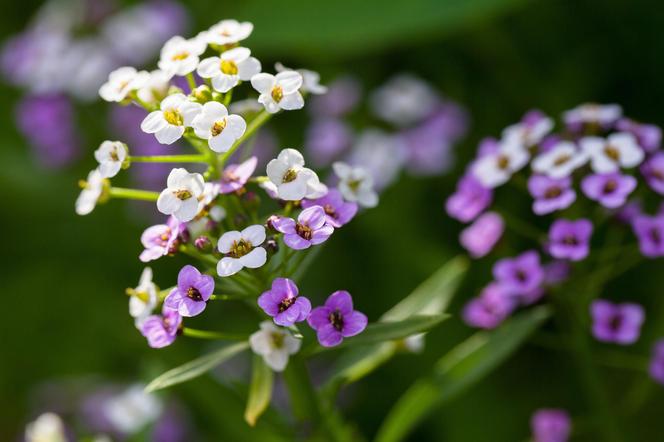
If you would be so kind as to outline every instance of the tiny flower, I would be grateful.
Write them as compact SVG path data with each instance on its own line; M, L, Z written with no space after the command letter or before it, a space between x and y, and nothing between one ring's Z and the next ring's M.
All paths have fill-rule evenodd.
M602 105L591 103L581 105L571 110L567 111L563 114L563 119L568 127L577 133L586 126L597 127L604 129L610 128L622 115L622 108L618 105L613 104L609 105Z
M358 203L361 207L370 208L375 207L378 203L378 196L373 187L373 178L368 174L366 170L360 167L354 167L342 162L334 162L332 168L339 179L338 188L345 200Z
M543 215L567 208L576 200L576 193L572 187L572 181L571 177L566 177L558 179L551 178L543 175L531 175L528 181L528 189L530 193L535 199L533 203L533 212L538 215Z
M554 125L553 120L537 110L527 113L520 123L507 127L503 132L503 138L507 140L512 140L523 145L525 147L531 147L537 145L550 132Z
M241 81L246 81L251 80L253 76L259 74L261 70L261 63L255 58L250 56L251 53L249 49L242 47L238 47L229 50L222 53L220 57L210 57L202 60L197 69L198 75L203 78L210 78L212 82L212 86L216 91L224 93L236 86Z
M180 271L178 275L177 285L164 300L164 307L177 311L181 316L190 317L200 314L205 308L208 301L214 290L215 284L212 276L202 274L194 267L190 265L186 265Z
M639 145L647 152L655 152L660 148L662 137L662 131L660 127L650 124L644 124L625 118L621 118L616 124L616 129L620 131L629 132L635 136Z
M302 207L306 209L315 206L321 206L325 212L327 224L335 228L338 228L348 223L356 215L359 206L353 202L346 202L337 188L331 188L326 195L320 198L311 200L302 200Z
M486 255L490 252L501 237L504 231L504 222L501 216L494 212L487 212L476 219L474 223L462 231L460 237L460 242L473 258L480 258Z
M561 409L540 409L535 412L531 419L531 429L533 437L533 442L567 442L571 432L571 420L567 412Z
M279 154L276 159L271 160L267 165L266 171L269 179L276 187L276 191L278 198L289 201L294 201L302 199L306 197L313 198L318 192L318 187L320 182L315 172L310 169L304 167L305 162L301 153L294 149L283 149Z
M138 89L136 93L138 98L143 102L155 105L161 101L167 94L170 86L170 82L172 75L158 69L150 72L148 77Z
M320 206L313 206L303 210L299 215L297 222L291 218L283 217L278 218L272 222L273 227L278 231L284 234L284 242L291 248L297 250L307 249L312 245L316 245L326 241L335 229L332 226L327 224L327 217L324 209Z
M482 290L481 294L467 303L463 310L462 316L465 323L470 326L485 329L493 329L500 325L515 309L516 303L513 297L505 288L498 283L493 282Z
M218 102L212 101L204 104L200 113L196 115L191 124L197 136L208 141L209 148L218 153L227 152L238 139L245 133L246 127L246 122L240 115L229 115L226 107Z
M362 313L353 309L353 304L351 295L346 291L337 291L328 297L324 305L313 309L307 319L309 324L317 333L318 340L321 345L325 347L332 347L341 343L344 338L355 336L363 331L366 327L368 320L366 316Z
M136 327L140 329L144 321L152 312L156 306L158 298L157 291L157 287L152 280L153 274L151 268L146 267L142 273L137 287L127 291L130 295L129 306L129 313L135 320Z
M304 321L308 316L311 310L311 305L309 300L305 297L298 295L298 288L292 280L285 278L275 278L272 283L271 290L264 292L258 299L258 305L270 316L274 318L275 324L287 327L291 326L298 322Z
M100 87L99 94L103 100L110 102L122 102L128 95L132 91L143 86L150 75L145 71L137 72L136 68L125 66L112 71L109 75L108 81Z
M649 373L650 377L660 384L664 385L664 339L659 339L653 347L651 360L649 366Z
M204 181L202 175L195 173L189 173L185 168L175 168L170 173L167 179L167 188L162 191L157 200L157 207L160 212L167 215L173 215L178 221L185 222L192 220L198 214L199 208L199 197L202 197L204 189Z
M115 176L120 170L127 159L128 155L128 150L126 145L118 141L107 141L109 140L103 142L100 146L94 153L95 158L100 164L98 169L103 178L110 178Z
M252 225L241 231L230 231L223 234L219 240L218 245L219 251L226 256L219 261L217 268L218 274L223 277L230 276L240 271L245 267L250 268L258 268L264 265L267 259L266 249L259 247L266 239L266 235L265 228L261 225Z
M169 145L181 138L185 131L185 127L190 126L202 108L201 104L189 101L187 97L180 93L176 93L165 98L160 105L160 110L153 111L145 117L141 124L141 128L145 133L154 134L159 143Z
M552 225L549 232L549 240L548 251L554 258L561 259L568 259L572 261L578 261L586 258L589 253L589 244L593 229L592 223L586 219L582 219L574 221L563 219L558 219Z
M231 164L225 168L222 174L220 182L220 193L225 194L234 192L243 188L256 169L257 161L257 157L252 157L242 163L238 164Z
M476 179L484 186L490 188L498 187L508 181L514 173L518 171L526 165L530 157L530 155L526 149L512 140L511 142L502 142L499 149L494 153L488 154L477 159L472 167L472 171Z
M514 258L507 258L499 260L493 267L493 274L497 282L499 282L505 290L514 295L521 296L529 294L538 288L544 279L544 271L540 263L540 259L539 255L535 250L525 252Z
M557 179L568 177L577 169L585 164L588 160L588 155L584 152L579 150L574 143L567 141L562 141L557 143L549 150L537 156L532 163L532 168L535 172L546 175L552 178Z
M448 215L462 222L466 223L471 221L475 218L490 205L493 199L493 193L492 189L485 187L475 178L473 174L466 174L458 181L455 192L446 200L446 210Z
M645 162L642 165L640 169L648 184L654 191L661 195L664 195L664 152L658 152L651 157Z
M652 258L664 256L664 214L652 217L644 215L637 215L632 222L632 227L639 243L639 247L642 254L647 257Z
M598 202L606 208L617 208L625 204L628 197L637 186L637 180L633 177L615 172L613 173L589 175L584 178L581 183L581 187L585 195L590 199Z
M249 22L238 22L237 20L229 19L221 21L209 29L205 34L205 38L208 44L225 45L229 45L234 44L249 37L253 30L253 24Z
M632 134L624 132L611 134L607 139L596 137L588 137L582 138L579 142L584 152L589 155L592 169L596 173L606 173L615 172L622 168L631 168L640 164L644 158L644 152L637 143L635 138Z
M177 311L166 308L164 308L161 315L151 315L144 320L141 327L141 332L148 341L149 346L153 348L162 348L171 345L175 340L182 321L182 317Z
M287 365L289 356L298 352L301 346L302 341L294 337L285 329L277 327L271 321L265 321L260 324L260 330L252 334L249 340L252 350L257 354L262 356L266 364L273 370L279 372L283 371Z
M87 215L93 211L102 194L108 180L104 178L97 168L89 173L86 181L82 183L83 188L76 201L75 206L76 213L79 215Z
M279 73L275 76L265 73L260 73L251 77L251 84L260 94L257 102L262 103L268 113L277 113L280 109L289 110L295 110L304 107L304 100L299 90L303 82L302 76L298 73L294 71L285 71Z
M644 310L640 305L632 303L614 304L606 300L599 299L592 302L590 309L592 320L592 334L598 340L604 342L609 342L624 345L632 344L638 340L640 333L641 326L644 321Z
M64 424L61 419L57 414L51 412L42 414L35 420L27 425L25 432L25 442L67 442L68 438L66 433Z
M180 36L174 36L167 41L161 50L160 59L158 65L159 69L170 75L176 75L183 76L193 72L199 64L199 57L205 50L205 43L200 39L196 38L188 40Z
M301 91L317 95L326 94L328 89L326 86L320 84L320 74L314 71L305 69L299 69L295 72L297 72L301 75L303 79L303 83L301 87ZM275 66L276 71L279 72L292 71L280 63L276 63Z

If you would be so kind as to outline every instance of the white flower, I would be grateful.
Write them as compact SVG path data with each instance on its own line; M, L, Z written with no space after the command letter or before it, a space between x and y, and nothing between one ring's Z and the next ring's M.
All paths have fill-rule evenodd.
M360 167L354 167L342 162L335 162L332 166L335 173L339 179L338 189L347 201L356 202L361 206L368 208L375 207L378 203L378 196L373 187L373 178L366 170Z
M101 196L104 189L105 184L107 181L97 168L89 173L86 181L81 183L83 188L76 201L75 206L75 210L78 215L86 215L92 212Z
M532 162L532 168L535 172L546 175L552 178L557 179L563 178L569 176L577 169L583 166L588 160L588 155L584 152L578 149L574 143L567 141L561 141L554 145L549 151L539 154Z
M591 103L587 103L579 106L571 110L567 111L563 114L564 121L568 124L597 124L602 126L606 126L611 124L618 120L622 115L622 109L618 104L604 105Z
M139 280L139 285L130 292L129 309L129 313L135 320L136 327L139 328L143 322L153 311L157 303L158 298L157 287L152 281L153 275L152 271L150 267L146 267L143 271Z
M180 36L174 36L165 43L161 51L158 67L163 71L170 75L177 75L184 76L194 71L199 63L199 57L205 50L206 46L204 41L200 38L186 39Z
M138 89L137 92L137 97L142 101L146 103L153 104L157 103L166 96L169 88L172 75L158 69L150 72L148 77Z
M239 22L236 20L228 19L221 21L205 32L206 40L208 44L224 45L233 44L245 39L253 32L253 24L249 22Z
M640 164L644 158L644 153L638 144L636 139L632 134L621 132L612 134L606 139L595 137L588 137L582 138L579 142L584 152L590 155L591 167L595 173L608 173L618 171L621 167L626 168L634 167Z
M102 412L104 416L115 430L125 434L132 435L143 429L147 425L155 421L161 413L163 408L162 402L154 395L145 392L143 385L132 385L123 392L108 399L102 405Z
M175 168L170 173L167 180L167 188L162 191L157 200L157 207L160 212L167 215L172 215L181 222L186 222L192 220L197 214L199 210L199 198L202 197L204 189L204 181L202 175L198 173L189 173L185 168Z
M149 73L145 71L138 72L134 67L125 66L112 71L109 75L108 81L101 86L99 90L99 94L104 101L113 102L120 102L124 100L131 91L142 87L149 77Z
M386 121L401 127L410 125L417 122L430 115L440 100L435 90L428 84L422 80L410 74L401 74L392 78L382 86L373 92L370 98L370 105L374 114Z
M303 83L302 77L298 72L292 71L285 71L279 73L275 76L265 73L259 73L251 78L251 84L260 94L257 102L262 103L268 113L277 113L280 109L289 110L301 109L304 105L304 100L299 90Z
M294 149L283 149L279 154L276 159L271 160L267 165L266 171L269 179L275 185L278 198L289 201L293 201L300 200L304 198L313 198L322 191L321 184L316 173L312 170L304 167L304 158L300 152Z
M489 188L495 188L507 182L513 174L525 166L529 160L530 156L528 152L520 143L512 142L505 140L496 152L488 154L477 159L472 167L472 172L482 185Z
M317 95L325 94L328 90L327 86L320 84L320 74L314 71L305 69L298 69L297 72L301 75L303 79L303 83L301 87L302 91ZM281 63L276 63L275 66L276 71L279 72L290 71L291 69L286 67Z
M195 116L203 109L201 104L189 101L186 96L180 93L176 93L165 98L160 105L160 110L153 111L145 117L141 124L141 129L147 133L154 133L157 140L162 144L171 144L181 138L184 133L186 126L190 126Z
M286 329L278 327L270 321L265 321L260 324L260 330L252 334L249 339L252 350L257 354L262 356L266 364L274 371L280 372L284 370L288 362L289 356L298 352L301 346L301 340L295 338Z
M511 125L504 129L503 134L503 138L506 140L513 140L520 143L525 147L531 147L538 144L552 129L554 125L553 119L546 117L542 117L533 122L524 122Z
M94 153L95 159L100 163L98 169L103 178L110 178L115 176L121 169L128 156L128 151L127 147L124 143L117 141L111 141L105 140Z
M265 249L259 246L266 240L266 233L265 228L261 225L252 225L241 231L230 231L223 234L219 240L218 245L218 250L226 256L219 261L217 268L218 274L223 277L231 276L244 268L258 268L264 265L267 259L267 254Z
M250 56L251 53L249 49L242 47L238 47L222 53L220 57L212 57L202 60L197 69L197 73L203 78L211 78L213 88L220 92L225 93L238 84L240 80L245 81L249 80L261 71L261 63L255 58Z
M202 112L195 117L192 123L195 132L198 137L208 140L209 147L214 151L220 153L227 152L234 143L239 138L245 133L246 127L246 123L244 119L238 115L229 115L225 106L218 102L212 101L204 104L202 108Z
M58 415L49 412L42 414L34 421L27 425L25 433L25 442L66 442L67 440L63 423Z

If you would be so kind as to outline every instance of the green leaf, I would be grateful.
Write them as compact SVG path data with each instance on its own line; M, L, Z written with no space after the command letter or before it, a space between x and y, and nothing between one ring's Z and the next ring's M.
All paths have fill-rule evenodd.
M159 376L147 385L145 389L147 392L151 392L185 382L193 378L200 376L249 347L248 341L226 346L218 350L193 360L178 367L172 369Z
M273 386L273 371L267 366L262 357L254 354L253 363L253 371L251 384L249 388L249 394L245 411L244 416L246 422L253 427L259 418L269 405L271 398Z
M405 320L392 322L380 322L369 324L363 332L355 337L344 340L342 346L353 346L373 344L403 339L413 335L425 332L436 326L449 317L449 315L440 314L436 315L415 315Z
M440 359L430 377L416 381L397 402L390 411L378 432L376 442L394 442L403 440L418 423L437 407L447 403L464 390L480 380L508 358L551 314L549 307L539 307L522 313L507 321L499 328L490 332L478 332L454 348Z

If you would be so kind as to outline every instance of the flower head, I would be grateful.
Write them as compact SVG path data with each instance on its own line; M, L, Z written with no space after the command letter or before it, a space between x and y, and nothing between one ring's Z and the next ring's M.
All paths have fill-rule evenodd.
M305 297L299 295L297 286L292 280L285 278L275 278L272 283L271 289L263 293L258 299L258 304L269 316L273 317L275 324L286 327L291 326L298 322L304 321L308 316L311 310L311 305L309 300Z
M540 259L539 255L536 251L532 250L523 253L515 258L505 258L498 261L493 268L493 273L494 277L503 287L506 290L513 295L524 296L538 289L544 278L544 271L540 263Z
M299 91L303 83L303 78L298 72L292 71L279 72L276 76L265 73L261 73L254 75L251 79L251 84L260 94L258 99L259 103L263 104L267 112L272 113L277 113L280 109L287 110L295 110L304 107L304 100Z
M584 165L588 160L588 156L586 152L579 150L574 143L567 141L560 141L555 144L548 150L535 157L532 163L532 168L535 172L549 176L550 178L559 179L568 177L577 169Z
M180 36L174 36L167 41L162 48L158 65L160 69L170 75L175 75L184 76L194 71L199 63L199 56L205 51L206 45L204 41L200 38L186 39Z
M642 174L645 178L650 188L659 194L664 196L664 152L657 152L646 161L642 165L640 169Z
M548 250L551 255L558 259L568 259L572 261L580 261L588 256L590 247L589 244L593 229L593 226L590 220L584 219L573 221L565 219L558 219L552 225L549 232L549 241Z
M613 104L607 105L603 105L592 103L587 103L579 106L571 110L567 111L563 114L563 119L568 128L575 132L579 132L583 129L588 127L592 128L597 127L603 129L610 128L622 115L622 109L619 105Z
M539 111L534 110L527 113L524 117L521 122L506 128L503 132L503 139L510 140L519 143L525 147L531 147L536 145L541 142L544 137L552 130L554 124L552 119L548 117Z
M265 362L272 370L280 372L284 370L288 362L289 356L298 352L301 346L302 341L292 336L288 330L275 326L271 321L265 321L260 324L260 330L252 334L249 340L252 350L257 354L262 356Z
M189 173L186 169L180 168L175 168L170 173L167 180L167 188L162 191L159 196L157 202L157 207L160 212L169 215L173 215L178 221L185 222L192 220L197 214L199 210L199 198L203 195L205 184L202 175L195 173Z
M567 412L561 409L540 409L535 412L531 419L531 426L534 442L567 442L571 432L571 420Z
M175 340L177 336L179 328L182 322L182 317L177 311L166 308L164 308L161 315L153 315L146 318L141 325L141 332L148 341L149 346L153 348L162 348L171 345Z
M496 152L480 156L474 163L472 167L472 172L477 180L484 186L490 188L494 188L503 184L509 180L513 174L523 168L527 163L530 158L529 152L519 143L514 142L514 140L502 141L499 148Z
M592 320L592 334L598 340L604 342L609 342L624 345L632 344L638 340L640 333L641 326L644 321L644 310L640 305L632 303L614 304L606 300L599 299L592 302L590 309Z
M493 329L500 325L514 310L517 305L514 298L509 291L499 283L493 282L484 288L479 296L469 301L464 308L462 315L464 322L470 326L485 329Z
M202 274L194 267L190 265L186 265L179 271L177 285L164 300L164 307L177 311L181 316L190 317L200 314L205 309L206 304L213 292L215 284L212 276Z
M583 150L590 158L591 167L595 173L609 173L618 171L621 168L631 168L639 165L644 160L644 151L637 143L635 138L632 134L624 132L619 132L611 135L605 139L597 137L585 137L580 140L580 144Z
M234 192L243 188L246 183L255 171L257 163L257 157L252 157L239 164L231 164L225 168L222 174L220 184L220 193L225 194Z
M342 162L334 162L333 169L339 180L338 188L345 200L358 203L362 207L370 208L375 207L378 203L378 196L374 189L374 181L370 174L364 169L360 167L354 167Z
M262 247L258 247L266 240L266 235L265 228L261 225L252 225L241 231L230 231L223 234L219 240L218 245L218 250L226 256L221 259L217 266L217 271L220 276L225 277L230 276L240 271L245 267L250 268L258 268L264 265L267 259L267 255L266 250Z
M219 22L210 28L205 34L205 39L209 44L224 45L229 45L234 44L249 37L253 30L253 24L249 22L239 22L233 19L227 19Z
M143 102L150 104L157 104L167 95L172 76L166 72L157 69L150 72L147 78L141 84L138 88L136 93L138 98Z
M110 178L115 176L123 166L128 156L128 150L126 144L118 141L107 141L109 140L103 142L100 146L94 153L95 159L100 163L98 169L103 178Z
M612 173L588 175L581 181L581 187L584 193L589 199L597 201L606 208L617 208L625 204L628 197L637 186L637 179L628 175L623 175L617 172Z
M317 333L318 340L321 345L325 347L331 347L340 344L344 338L354 336L362 332L366 327L368 320L366 316L362 313L353 309L353 304L351 295L346 291L337 291L328 297L324 305L313 309L307 319L309 324Z
M149 77L149 73L145 71L138 72L134 67L125 66L112 71L109 75L108 81L100 87L99 94L103 100L110 102L122 102L132 91L142 87Z
M227 152L231 147L246 131L246 122L241 116L233 114L229 115L226 107L218 102L212 101L204 104L200 113L193 119L191 124L197 136L208 141L209 148L219 153Z
M151 268L146 267L142 273L137 287L127 292L130 294L129 307L129 313L135 320L136 327L140 329L144 321L152 312L156 306L158 298L157 291L157 287L152 280L153 275Z
M304 167L304 158L300 152L294 149L283 149L276 158L269 162L266 169L267 175L270 180L276 187L276 192L279 198L284 200L293 201L299 200L305 198L316 198L320 196L320 188L321 184L315 172L308 168Z
M108 180L104 178L99 170L95 169L89 173L86 181L82 184L83 188L76 201L75 206L76 213L79 215L86 215L92 212L103 193L104 189L108 182Z
M170 216L166 224L153 225L145 230L141 236L141 242L145 249L138 258L143 262L148 262L169 254L174 253L177 244L179 236L183 233L186 228L186 224L179 221L173 216Z
M335 229L327 223L327 216L323 207L319 206L312 206L303 210L299 215L297 221L286 217L280 217L272 222L275 229L284 234L284 242L290 247L297 250L307 249L312 245L316 245L326 241Z
M647 257L652 258L664 256L664 214L660 214L656 216L636 215L632 221L632 228L638 240L641 253Z
M261 63L255 58L250 56L251 53L249 49L242 47L238 47L223 52L220 57L210 57L205 59L198 65L197 72L200 77L211 79L212 87L219 92L225 93L237 85L241 81L246 81L251 80L253 76L259 74L261 70Z
M159 110L153 111L147 115L141 124L141 128L145 133L154 134L159 143L169 145L181 138L185 131L185 127L191 126L194 119L201 111L202 107L201 104L190 101L186 96L180 93L176 93L167 97L161 102Z
M543 215L569 207L576 199L576 193L572 187L572 181L571 177L566 177L558 179L551 178L543 175L531 175L528 181L528 189L530 193L535 199L533 203L533 212L539 215Z
M326 216L326 223L334 228L338 228L348 223L356 215L359 206L353 202L346 202L338 189L332 187L325 196L315 199L302 201L302 207L306 209L315 206L319 206L323 208Z
M461 178L457 184L456 191L446 200L446 210L448 215L462 222L466 223L471 221L475 218L490 205L493 199L493 190L484 186L475 178L473 174L466 174Z
M302 76L303 80L301 91L316 95L322 95L327 93L328 88L320 83L320 74L315 71L304 69L295 70ZM292 71L292 69L286 67L281 63L277 62L274 69L278 72Z
M504 222L502 218L498 213L492 212L486 212L476 219L474 223L462 231L460 237L460 242L473 258L480 258L488 254L500 239L504 231Z

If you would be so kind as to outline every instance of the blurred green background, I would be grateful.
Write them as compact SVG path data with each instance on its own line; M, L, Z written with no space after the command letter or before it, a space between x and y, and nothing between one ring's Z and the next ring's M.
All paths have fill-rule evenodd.
M397 72L415 72L448 96L466 105L472 116L471 134L457 149L460 160L455 173L441 178L420 179L404 178L383 194L381 206L364 214L336 234L302 283L317 302L338 287L353 292L358 307L374 320L450 257L461 252L456 242L460 226L446 217L442 205L481 136L494 135L534 106L554 116L584 101L619 102L630 117L664 125L664 89L660 87L664 73L664 9L659 2L644 0L413 0L409 1L351 0L246 0L241 2L199 1L187 3L196 31L229 17L253 21L256 29L247 44L266 66L278 60L295 67L306 66L321 72L324 80L345 72L357 75L366 88L376 86ZM3 118L0 123L3 255L0 276L3 303L0 331L0 440L10 440L23 429L32 405L30 393L40 382L96 373L118 380L150 379L153 374L196 356L204 344L187 341L160 351L150 350L131 324L124 288L135 285L141 270L139 236L147 222L129 205L117 201L97 208L90 217L77 217L73 210L78 178L95 165L91 152L104 137L106 105L88 105L78 121L99 134L89 138L88 153L77 166L60 172L37 168L14 124L13 109L20 92L3 84L0 91ZM571 363L562 354L526 347L489 377L426 421L410 438L415 441L522 441L528 438L530 413L543 405L568 408L573 415L583 416L585 404L580 400ZM424 355L400 357L351 389L344 412L367 437L372 436L392 403L418 375L426 373L435 360L470 331L455 317L428 337ZM207 378L174 389L190 410L200 440L258 440L241 419L242 398ZM619 421L630 441L664 441L664 394L653 384L653 395L638 414ZM643 302L650 314L662 290L661 260L627 274L607 290ZM0 40L20 31L41 3L30 0L5 4L0 19ZM307 115L303 112L275 121L283 146L301 146ZM476 264L455 303L455 310L489 279L490 261ZM634 372L604 371L613 406L621 401L620 393L635 380ZM154 264L157 282L167 285L180 261L165 259ZM642 339L633 351L646 355L658 327L649 316ZM593 440L591 435L580 433L577 440Z

